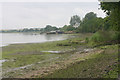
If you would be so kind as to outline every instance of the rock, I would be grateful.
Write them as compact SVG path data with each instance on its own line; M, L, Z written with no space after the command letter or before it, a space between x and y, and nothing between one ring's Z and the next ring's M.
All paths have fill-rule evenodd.
M50 70L46 70L42 72L47 73L50 72L48 71Z
M88 70L84 69L83 72L84 72Z

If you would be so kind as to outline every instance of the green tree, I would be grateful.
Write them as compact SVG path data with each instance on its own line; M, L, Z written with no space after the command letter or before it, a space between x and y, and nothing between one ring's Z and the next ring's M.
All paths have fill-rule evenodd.
M70 25L65 25L60 29L63 31L72 31L76 30L76 28Z
M70 21L70 25L74 27L78 27L80 24L81 20L79 16L77 15L75 15L71 17Z
M100 29L100 27L104 26L102 25L103 23L103 18L98 18L95 13L91 12L90 12L86 14L81 23L79 27L78 28L79 31L82 32L92 32L93 33Z
M120 31L120 2L101 2L100 5L101 5L101 9L104 10L104 11L109 17L110 22L112 26L112 29L118 31Z
M97 17L95 13L94 12L90 12L86 14L84 19L86 20L90 20Z
M46 32L58 30L58 28L54 26L49 25L45 25L47 26L43 29L42 28L43 32Z

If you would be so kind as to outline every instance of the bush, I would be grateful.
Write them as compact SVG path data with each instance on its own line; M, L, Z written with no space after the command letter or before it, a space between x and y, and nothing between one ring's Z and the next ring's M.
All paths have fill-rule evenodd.
M120 36L120 32L110 31L99 31L94 34L93 35L90 39L91 42L98 43L113 43L115 41L119 40L119 37L117 36Z
M91 38L91 41L96 42L100 42L109 40L109 35L110 37L109 33L101 31L96 32Z
M89 38L87 36L85 39L86 44L87 43L89 42Z
M120 40L120 32L114 32L114 34L110 37L114 40Z

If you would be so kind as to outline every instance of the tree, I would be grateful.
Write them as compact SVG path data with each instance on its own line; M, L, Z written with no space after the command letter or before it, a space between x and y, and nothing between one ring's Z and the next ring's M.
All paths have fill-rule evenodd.
M76 28L70 25L67 27L67 31L74 31L75 29Z
M103 20L102 22L103 19L102 18L98 18L95 13L91 12L90 12L86 14L81 23L79 27L78 28L80 32L90 32L94 33L95 32L99 29L100 29L101 25L102 27Z
M101 9L104 10L105 13L109 16L110 22L112 26L112 29L118 31L120 31L120 2L101 2L100 5L101 5Z
M77 15L75 15L71 17L70 21L70 25L74 27L78 27L80 24L81 20L79 16Z
M42 28L43 32L46 32L58 30L58 28L54 26L49 25L45 25L47 26L43 29Z
M60 29L63 31L72 31L76 30L76 28L70 25L65 25Z
M86 20L90 20L97 17L95 13L94 12L90 12L86 14L84 19Z

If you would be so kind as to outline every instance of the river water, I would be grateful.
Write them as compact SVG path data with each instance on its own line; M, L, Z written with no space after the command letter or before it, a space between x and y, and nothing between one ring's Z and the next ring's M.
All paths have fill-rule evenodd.
M39 34L25 33L0 33L0 47L9 45L10 44L26 43L38 43L51 41L55 41L67 39L69 37L71 37L69 35L65 34L48 34L50 35L44 34Z

